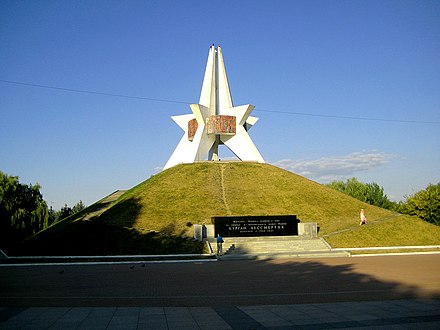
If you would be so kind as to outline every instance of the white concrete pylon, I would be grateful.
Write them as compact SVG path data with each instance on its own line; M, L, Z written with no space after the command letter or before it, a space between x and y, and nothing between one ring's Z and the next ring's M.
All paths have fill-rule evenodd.
M232 108L233 104L229 86L221 48L219 45L217 49L218 59L218 80L217 78L218 84L218 89L219 111L220 113L224 110Z
M180 141L164 168L166 169L181 163L191 163L195 161L214 160L218 159L218 144L225 144L241 161L254 161L264 164L264 160L248 134L248 130L257 122L258 118L249 115L255 107L249 104L235 107L233 105L221 48L212 45L209 51L199 103L190 105L192 114L171 117L185 132Z
M200 95L199 104L211 109L216 109L217 105L216 88L216 53L215 48L211 45L208 56L201 93Z

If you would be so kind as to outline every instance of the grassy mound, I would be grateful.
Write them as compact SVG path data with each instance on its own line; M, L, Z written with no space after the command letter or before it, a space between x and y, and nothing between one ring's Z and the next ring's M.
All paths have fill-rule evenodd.
M302 222L319 222L320 234L328 234L358 224L359 212L361 208L365 208L370 221L394 215L389 211L371 206L324 186L292 173L267 164L234 162L228 163L205 163L200 163L180 165L167 170L149 179L125 193L116 204L102 215L99 221L142 230L150 230L170 232L177 234L189 234L193 231L189 224L210 224L212 215L273 215L296 214Z
M184 164L173 167L154 176L126 192L115 201L106 203L101 201L91 206L85 213L73 216L31 238L26 242L24 251L35 253L44 246L51 246L51 251L62 250L67 254L74 254L72 250L88 254L92 251L103 254L149 253L158 245L163 246L154 253L176 253L185 251L193 253L202 247L188 238L193 235L193 224L211 224L211 216L234 215L275 215L296 214L301 222L318 222L321 236L325 236L334 247L385 245L415 245L440 244L440 227L428 224L418 219L404 216L366 204L334 190L282 169L266 164L235 162L202 162L191 164ZM160 235L161 239L182 240L181 248L149 239L156 235ZM360 208L365 208L370 226L358 226ZM88 218L84 215L103 205L107 207L100 212L96 212L96 216ZM195 243L194 248L189 248L189 241ZM78 247L85 244L88 248L83 250ZM64 247L68 244L73 245L69 250Z

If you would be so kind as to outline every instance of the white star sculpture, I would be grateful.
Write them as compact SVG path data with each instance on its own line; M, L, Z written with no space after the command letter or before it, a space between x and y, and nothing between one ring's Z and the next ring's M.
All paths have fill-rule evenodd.
M192 163L196 161L213 160L218 160L218 144L225 144L241 161L252 161L263 163L265 162L247 132L259 119L250 115L255 106L250 104L234 107L232 101L222 54L221 47L215 48L213 44L210 48L199 103L190 105L193 114L175 116L171 117L185 132L175 150L164 167L166 169L181 163Z

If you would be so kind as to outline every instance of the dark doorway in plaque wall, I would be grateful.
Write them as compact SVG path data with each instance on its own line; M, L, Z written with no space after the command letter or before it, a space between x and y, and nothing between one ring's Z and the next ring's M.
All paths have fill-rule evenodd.
M224 216L212 217L212 221L215 229L215 236L219 234L224 237L243 237L266 236L281 236L298 235L298 223L300 222L295 215L276 215L274 216Z

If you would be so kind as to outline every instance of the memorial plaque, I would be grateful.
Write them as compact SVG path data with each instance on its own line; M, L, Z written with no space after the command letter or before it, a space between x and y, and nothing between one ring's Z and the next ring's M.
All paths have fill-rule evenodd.
M214 115L207 117L206 125L206 131L208 135L213 134L232 135L236 135L236 116L220 115Z
M193 119L188 122L188 139L189 141L193 141L198 128L198 124L196 119Z
M215 235L219 234L224 237L241 237L264 236L281 236L298 235L298 221L296 215L277 215L273 216L225 216L211 217L215 227Z

